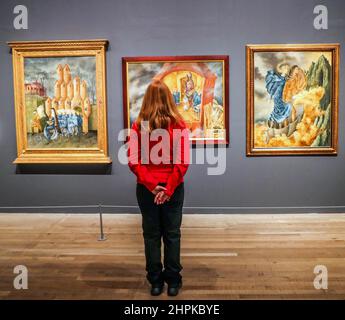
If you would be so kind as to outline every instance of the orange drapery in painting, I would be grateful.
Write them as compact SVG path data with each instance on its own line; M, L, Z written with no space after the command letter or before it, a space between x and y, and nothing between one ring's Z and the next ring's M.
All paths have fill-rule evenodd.
M209 103L213 103L214 95L214 89L217 77L207 66L205 63L199 62L191 63L179 62L173 63L165 63L162 68L161 72L154 77L154 79L161 80L166 76L172 72L185 71L193 72L203 77L205 81L203 88L202 96L201 115L201 125L203 128L204 122L204 105Z

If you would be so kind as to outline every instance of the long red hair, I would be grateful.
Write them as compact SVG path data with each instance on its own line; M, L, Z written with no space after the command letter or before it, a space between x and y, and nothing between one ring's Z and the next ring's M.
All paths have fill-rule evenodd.
M160 128L164 129L168 128L170 124L177 123L183 120L177 108L172 95L167 85L163 81L157 80L153 80L146 90L143 100L141 109L136 122L140 128L141 121L148 121L149 127L149 131Z

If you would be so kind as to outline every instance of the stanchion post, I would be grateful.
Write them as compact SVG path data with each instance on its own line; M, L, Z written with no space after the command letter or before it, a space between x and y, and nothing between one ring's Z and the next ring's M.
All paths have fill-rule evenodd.
M103 225L102 210L102 206L103 205L99 204L99 209L100 225L100 235L98 239L98 241L105 241L106 239L105 235L104 234Z

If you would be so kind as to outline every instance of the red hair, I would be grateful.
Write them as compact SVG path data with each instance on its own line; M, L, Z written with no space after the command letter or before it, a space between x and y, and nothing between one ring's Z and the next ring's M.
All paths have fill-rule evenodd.
M158 80L154 80L148 87L145 93L141 109L137 119L136 123L140 126L141 121L148 121L149 125L149 131L160 128L167 129L170 124L174 123L178 123L183 121L182 117L179 112L174 101L174 99L167 85L162 81Z

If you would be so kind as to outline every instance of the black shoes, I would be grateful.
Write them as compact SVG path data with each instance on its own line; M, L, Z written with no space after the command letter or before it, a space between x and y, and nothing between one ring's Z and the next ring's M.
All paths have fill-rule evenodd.
M182 282L179 282L181 283L168 285L168 290L167 292L168 296L177 296L181 287L182 287ZM164 283L163 285L159 284L158 285L154 284L151 288L151 295L154 296L158 296L161 294L162 294L164 287Z
M174 285L172 285L172 284L168 286L168 293L167 291L168 296L177 296L179 292L179 290L182 286L182 282L179 283Z
M164 283L167 283L168 286L167 295L172 297L177 296L182 286L182 278L180 274L179 273L175 273L163 271L165 272L161 273L148 273L146 278L151 284L151 295L153 296L157 296L161 295L164 289Z
M152 284L151 291L151 295L154 296L158 296L163 292L164 284L154 284L153 286Z

